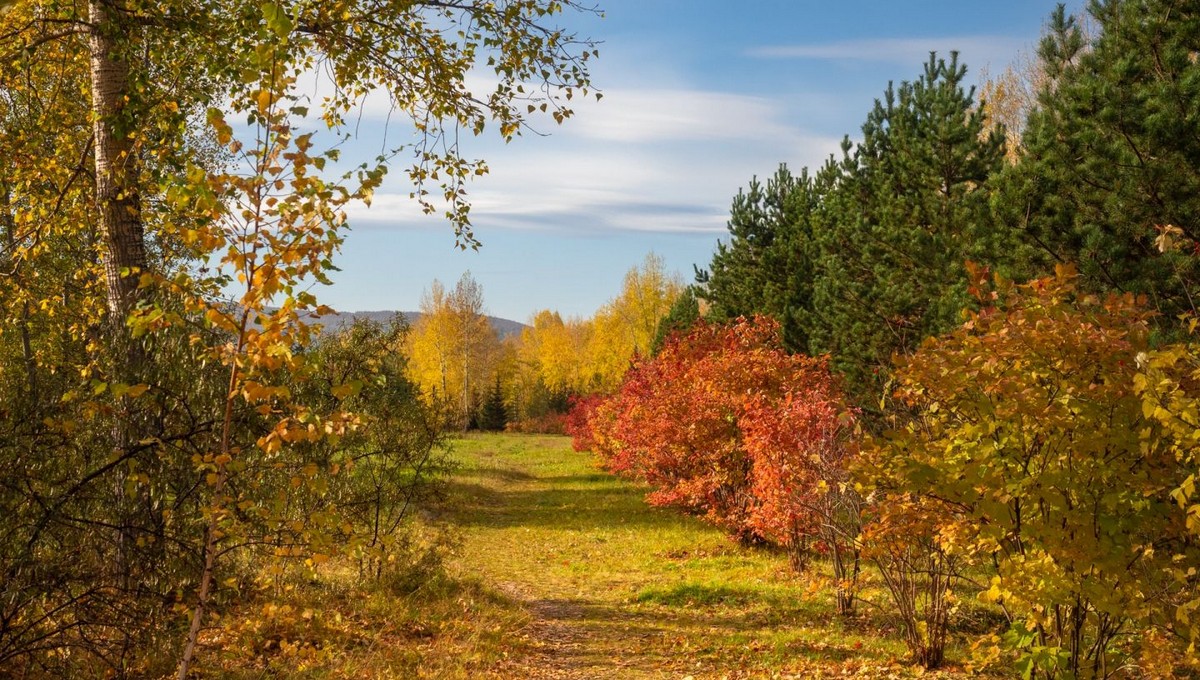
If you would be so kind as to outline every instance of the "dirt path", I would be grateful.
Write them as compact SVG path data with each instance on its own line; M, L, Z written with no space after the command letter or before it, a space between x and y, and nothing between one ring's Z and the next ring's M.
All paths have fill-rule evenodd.
M596 678L637 678L660 677L669 670L662 661L644 653L648 647L642 639L624 633L618 628L606 630L597 627L593 604L573 600L527 599L510 589L501 587L527 608L531 617L529 624L520 634L529 649L526 653L497 669L501 675L539 680L580 680Z

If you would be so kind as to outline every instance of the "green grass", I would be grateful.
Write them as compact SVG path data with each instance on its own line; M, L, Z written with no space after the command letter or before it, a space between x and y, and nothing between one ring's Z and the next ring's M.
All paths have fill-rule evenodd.
M855 618L837 617L828 577L819 566L805 576L792 573L783 554L738 546L714 528L672 510L651 508L643 501L647 489L596 470L590 455L572 451L567 438L529 435L487 435L462 438L452 444L459 467L439 504L421 510L431 546L449 546L440 568L399 569L383 580L360 577L353 564L330 563L315 580L299 580L282 595L247 598L203 639L202 677L238 679L277 677L337 680L356 678L632 679L645 678L841 678L968 677L952 663L966 656L960 640L950 651L951 668L933 674L909 667L897 623L882 607L863 607ZM868 581L865 596L886 606L886 595Z
M590 455L573 452L564 437L485 435L456 440L453 453L461 465L438 517L459 536L450 567L460 577L474 578L527 607L532 625L513 634L514 649L533 650L532 658L512 659L492 671L496 677L598 677L840 677L903 677L911 673L895 621L878 609L865 608L856 618L837 617L830 588L820 572L800 577L790 571L785 556L767 550L738 547L717 530L679 512L648 507L643 500L647 489L596 470ZM868 587L867 596L882 603L885 595ZM963 675L951 669L944 676Z

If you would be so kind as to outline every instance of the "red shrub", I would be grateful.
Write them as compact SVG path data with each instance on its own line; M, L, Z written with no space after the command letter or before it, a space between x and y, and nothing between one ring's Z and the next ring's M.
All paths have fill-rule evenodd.
M830 494L846 481L845 466L847 454L846 440L852 428L852 416L847 412L840 393L823 365L813 365L810 370L798 372L780 399L756 398L748 407L740 422L747 452L753 462L752 488L760 506L751 520L755 529L781 545L788 546L813 539L823 541L827 547L832 538L822 530L828 526Z
M590 421L598 406L607 398L602 395L594 394L586 396L570 396L569 401L570 407L564 419L564 428L565 434L571 435L573 448L577 451L592 451L595 447L593 429Z
M789 492L777 488L780 483L809 483L808 479L790 471L813 450L807 439L835 432L840 400L824 361L786 353L781 346L778 323L762 317L725 326L699 322L688 335L669 340L657 357L641 361L630 370L619 392L597 407L588 419L590 442L608 470L647 481L655 488L647 498L651 504L676 506L701 515L741 539L769 538L786 544L802 511L783 508ZM791 424L801 429L789 435L807 447L799 458L790 458L771 447L789 432L769 433ZM777 424L774 430L760 430L757 461L746 448L746 431L759 419ZM786 405L797 413L774 421L771 410ZM791 403L828 402L829 408L815 407L804 413ZM786 467L781 473L767 469L778 464ZM823 417L835 423L816 422Z
M752 461L752 492L759 502L750 522L755 530L787 549L794 568L803 569L812 550L829 555L834 574L838 613L849 614L854 610L859 570L858 536L861 528L862 499L850 483L846 465L851 452L848 441L853 431L853 413L846 410L840 392L823 364L798 372L781 400L758 399L750 405L741 421L747 451Z

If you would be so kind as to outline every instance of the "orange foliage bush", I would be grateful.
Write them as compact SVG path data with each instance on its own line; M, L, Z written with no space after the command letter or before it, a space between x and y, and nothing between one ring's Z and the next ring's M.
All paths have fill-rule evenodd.
M779 324L763 316L725 326L699 322L689 334L669 340L657 356L635 364L617 393L594 408L575 440L596 450L605 469L648 482L654 488L647 498L652 505L679 507L702 516L743 541L767 540L800 551L821 531L825 518L818 519L829 483L839 484L844 452L841 444L851 422L825 360L789 354L782 347ZM578 405L573 422L578 422L592 405Z
M594 450L595 446L594 434L591 420L596 410L606 397L598 394L584 396L571 396L569 400L570 408L564 420L565 433L573 438L572 444L575 451L589 451Z

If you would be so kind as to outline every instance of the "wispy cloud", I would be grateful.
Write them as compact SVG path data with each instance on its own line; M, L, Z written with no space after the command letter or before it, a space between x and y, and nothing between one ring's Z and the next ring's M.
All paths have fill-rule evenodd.
M912 64L924 62L932 50L947 56L950 51L958 51L964 60L981 65L1006 63L1014 58L1017 53L1028 46L1028 41L1007 36L968 35L964 36L949 36L847 40L823 43L765 46L751 49L748 54L753 57L772 59L802 59L836 61L864 61Z
M604 100L593 105L589 104L568 130L568 134L584 136L604 141L631 143L686 141L744 140L770 138L778 139L795 136L796 130L779 122L778 103L765 98L720 92L674 89L619 89L606 92Z
M478 151L489 160L490 174L469 184L473 223L481 230L496 228L584 233L720 234L724 232L731 196L753 176L772 173L778 163L815 166L838 147L840 139L813 134L789 122L793 113L782 101L725 92L682 88L616 88L606 92L603 101L578 105L575 119L548 139L529 136L515 150L505 145L467 149L468 156ZM393 174L370 208L351 208L350 223L373 229L392 227L416 228L441 222L421 214Z

